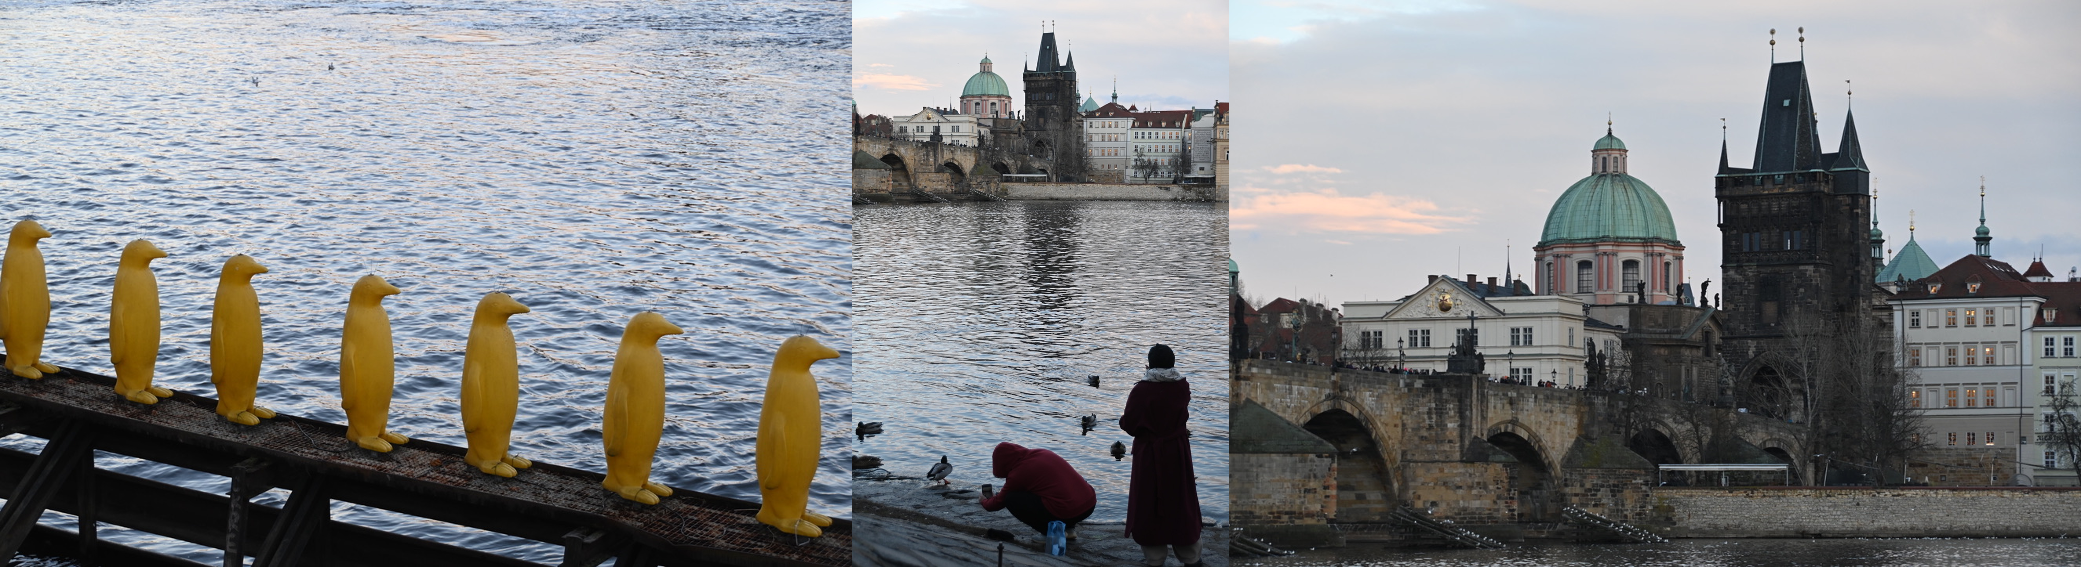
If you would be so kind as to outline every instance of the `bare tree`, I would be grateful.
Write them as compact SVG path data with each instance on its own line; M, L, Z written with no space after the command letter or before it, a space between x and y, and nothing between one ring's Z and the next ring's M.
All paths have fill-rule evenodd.
M1156 160L1148 157L1139 145L1134 152L1134 156L1130 170L1136 172L1137 177L1142 178L1144 183L1148 183L1149 179L1156 177L1159 170L1159 165Z
M2082 444L2082 423L2078 423L2077 410L2077 386L2075 381L2068 381L2057 386L2057 390L2047 402L2049 413L2041 417L2042 429L2037 435L2038 443L2054 452L2058 463L2065 463L2070 469L2082 472Z

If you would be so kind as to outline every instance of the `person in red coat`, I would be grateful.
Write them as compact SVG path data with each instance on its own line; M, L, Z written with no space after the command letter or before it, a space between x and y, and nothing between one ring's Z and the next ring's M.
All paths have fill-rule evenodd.
M1134 438L1126 532L1142 549L1148 566L1162 566L1169 549L1184 566L1202 566L1198 546L1201 535L1201 515L1186 425L1191 394L1187 382L1174 368L1174 354L1169 347L1159 343L1150 349L1145 377L1133 388L1119 421L1121 429Z
M1005 479L1002 490L981 500L980 505L987 511L1009 509L1015 518L1045 534L1050 521L1062 521L1070 538L1074 538L1074 527L1093 513L1096 505L1096 493L1089 483L1065 460L1048 449L1029 449L1006 441L996 446L993 455L993 476Z

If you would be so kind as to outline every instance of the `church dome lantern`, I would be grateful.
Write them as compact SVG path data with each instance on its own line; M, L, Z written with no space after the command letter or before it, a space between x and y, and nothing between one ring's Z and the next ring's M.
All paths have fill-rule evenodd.
M1645 182L1627 173L1627 146L1610 130L1592 146L1592 172L1569 187L1552 205L1535 251L1537 293L1575 296L1590 305L1677 303L1683 301L1683 246L1678 239L1672 214L1658 193Z
M1004 79L993 71L993 62L986 56L979 61L979 71L971 76L965 84L960 99L960 113L991 118L1010 117L1012 112L1010 90Z

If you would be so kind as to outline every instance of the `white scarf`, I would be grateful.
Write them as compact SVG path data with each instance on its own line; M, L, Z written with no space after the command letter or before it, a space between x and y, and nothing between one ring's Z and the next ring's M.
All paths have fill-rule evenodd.
M1172 368L1152 368L1147 369L1143 381L1150 382L1161 382L1182 381L1184 377Z

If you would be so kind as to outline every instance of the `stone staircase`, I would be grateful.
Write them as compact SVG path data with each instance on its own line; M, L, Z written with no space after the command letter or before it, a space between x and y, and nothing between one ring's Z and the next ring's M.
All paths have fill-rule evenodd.
M1398 507L1392 514L1393 520L1400 524L1414 528L1420 533L1426 533L1442 538L1449 544L1466 548L1487 549L1502 549L1506 546L1501 542L1453 525L1452 520L1433 519L1428 511L1420 510L1409 507Z
M1583 529L1593 536L1581 540L1612 541L1632 543L1667 543L1666 539L1650 531L1621 522L1609 519L1572 506L1564 506L1563 515L1567 523Z

